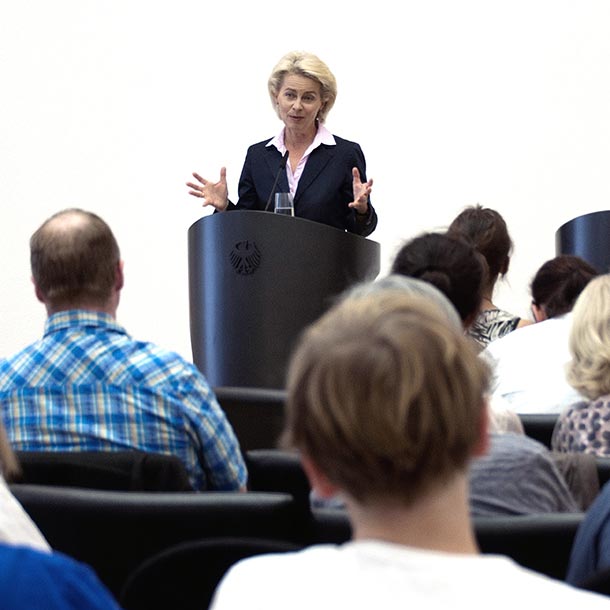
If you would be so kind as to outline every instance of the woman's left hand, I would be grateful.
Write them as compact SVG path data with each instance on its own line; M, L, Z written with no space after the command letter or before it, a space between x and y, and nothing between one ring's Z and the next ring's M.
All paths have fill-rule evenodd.
M348 204L349 208L354 208L357 213L363 215L367 214L368 210L368 201L372 188L373 182L372 178L365 183L362 182L359 171L355 166L352 170L353 180L353 187L354 201Z

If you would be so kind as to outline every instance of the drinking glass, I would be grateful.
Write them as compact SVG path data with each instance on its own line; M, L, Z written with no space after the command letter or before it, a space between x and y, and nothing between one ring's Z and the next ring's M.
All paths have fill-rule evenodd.
M294 216L293 198L291 193L280 192L275 194L275 213L289 215Z

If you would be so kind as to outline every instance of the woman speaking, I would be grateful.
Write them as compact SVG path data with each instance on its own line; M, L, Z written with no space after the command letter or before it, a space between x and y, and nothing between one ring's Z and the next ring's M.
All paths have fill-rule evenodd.
M219 182L214 182L192 173L197 182L187 182L190 195L204 199L203 206L211 205L218 211L237 209L266 210L275 192L288 192L293 196L294 215L364 236L371 234L377 225L377 216L369 198L373 181L367 180L365 159L359 144L332 135L323 124L336 99L337 89L335 77L324 63L312 53L294 51L285 55L274 68L268 82L268 89L272 104L284 127L274 138L252 145L248 150L238 186L239 198L237 205L229 201L225 167L221 168Z

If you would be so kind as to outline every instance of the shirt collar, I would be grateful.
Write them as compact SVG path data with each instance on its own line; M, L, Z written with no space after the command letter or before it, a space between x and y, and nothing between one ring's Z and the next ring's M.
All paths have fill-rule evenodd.
M322 123L318 123L318 129L312 143L307 150L304 156L308 154L320 145L328 145L335 146L336 142L334 137L328 129ZM285 126L279 133L266 144L267 147L271 146L275 146L282 155L286 153L286 148L284 140Z
M67 310L58 312L49 316L45 324L44 336L63 330L74 328L99 328L127 335L125 329L117 323L113 316L106 313L87 310Z

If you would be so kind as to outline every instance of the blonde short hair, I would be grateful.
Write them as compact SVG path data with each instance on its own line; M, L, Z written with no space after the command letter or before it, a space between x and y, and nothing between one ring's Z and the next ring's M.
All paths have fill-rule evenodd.
M568 381L575 389L591 400L610 393L610 275L606 274L591 280L577 299L573 309L573 317L569 343L572 359L567 371Z
M282 442L305 453L333 483L364 505L369 500L389 498L408 504L430 489L443 484L465 468L480 437L485 393L488 383L488 369L459 330L453 327L430 299L393 290L373 294L349 297L334 307L304 334L289 367L286 426Z
M323 104L317 117L320 122L324 123L328 114L335 102L337 95L337 88L336 79L326 64L314 54L302 51L291 51L282 57L273 69L268 81L268 90L273 107L279 118L279 112L277 108L277 96L281 88L284 77L289 74L294 74L306 77L318 82L320 85Z

